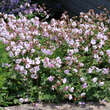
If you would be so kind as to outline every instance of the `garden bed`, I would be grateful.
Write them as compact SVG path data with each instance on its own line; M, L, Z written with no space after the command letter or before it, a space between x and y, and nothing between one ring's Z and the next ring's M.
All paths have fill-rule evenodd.
M110 101L110 18L107 12L99 14L94 13L91 9L88 13L80 13L79 20L74 17L70 18L66 13L63 13L61 18L59 19L52 18L48 23L47 19L47 15L45 13L42 20L34 13L25 14L23 13L18 13L18 15L10 14L0 13L0 75L0 106L9 106L23 104L27 103L44 102L58 103L65 102L70 102L76 104L83 104L90 101L97 102L103 100ZM42 12L46 12L40 6L40 12L38 9L37 12L42 19ZM27 3L26 6L31 7Z

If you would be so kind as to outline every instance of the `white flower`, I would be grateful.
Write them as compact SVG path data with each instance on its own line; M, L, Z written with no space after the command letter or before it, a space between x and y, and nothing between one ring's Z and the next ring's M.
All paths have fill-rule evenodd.
M24 101L23 97L22 99L21 97L19 100L20 103L23 103Z
M74 44L74 40L73 39L69 41L69 44L72 45Z
M77 73L79 71L77 69L73 69L73 71Z
M82 94L81 92L81 97L83 97L87 94L83 92Z
M74 51L74 53L78 53L79 52L78 48L75 48Z
M104 52L102 51L100 51L100 55L104 55Z
M88 52L88 46L83 50L86 52Z
M31 78L33 79L37 79L37 75L35 74L31 74Z
M56 63L56 67L60 68L62 66L58 63Z
M106 50L107 55L110 57L110 49L108 50Z
M97 46L95 45L91 46L94 48L92 49L97 49Z
M22 54L23 56L26 52L26 49L22 50Z
M96 72L100 72L101 70L102 69L96 68Z
M104 82L99 82L99 86L103 86L104 84Z
M102 39L107 40L108 39L107 36L106 36L102 33L98 33L97 38L98 39Z
M73 100L71 99L73 98L71 94L69 96L69 100Z
M34 73L35 69L34 71L34 68L31 68L30 71L32 73Z
M14 55L12 51L10 51L9 54L10 57L13 57Z
M76 22L72 22L72 26L75 27L77 26Z
M30 68L30 64L26 64L25 67L26 69Z
M104 35L103 38L105 40L109 39L107 37L107 36Z
M108 59L108 63L110 63L110 59Z
M24 66L19 66L20 71L24 71Z
M98 78L94 77L96 78L93 78L92 80L94 83L97 82Z
M84 66L84 63L79 63L79 66L82 67Z
M104 40L101 40L100 43L100 45L104 45L105 44Z
M75 50L71 49L69 50L68 51L68 52L70 56L73 55L74 51Z
M16 57L17 56L18 56L20 52L17 51L14 53Z
M31 49L31 53L34 53L35 51L35 49Z
M70 90L70 92L73 92L74 91L74 87L73 86Z
M75 47L79 47L80 45L79 41L76 41L75 45L77 46Z
M53 76L49 76L48 79L51 83L54 79L54 77Z
M27 70L24 70L23 73L25 75L27 75Z
M38 66L40 63L40 57L36 57L38 58L35 58L35 62Z
M16 59L16 63L19 64L21 63L22 59Z
M86 15L83 17L86 19L88 19L88 16Z
M96 44L96 40L92 39L91 42L92 45L95 45Z
M84 82L86 80L82 77L81 76L80 81Z
M94 54L94 58L99 58L98 54Z
M92 67L91 69L90 67L88 70L88 73L92 73L93 71Z
M63 80L64 85L67 81L67 79L65 77Z
M7 48L6 46L6 50L9 51L10 49L9 45Z

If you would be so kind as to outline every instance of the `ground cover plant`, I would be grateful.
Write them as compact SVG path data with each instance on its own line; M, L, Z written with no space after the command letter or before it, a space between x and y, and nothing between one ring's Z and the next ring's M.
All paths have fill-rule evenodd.
M91 10L87 13L82 13L81 12L79 22L73 18L69 18L67 15L63 14L60 20L51 19L50 23L46 22L47 21L41 22L37 16L33 18L29 18L20 13L18 18L12 14L0 14L1 18L0 19L0 39L1 43L0 50L0 77L3 83L0 83L0 105L3 106L13 105L14 104L27 103L39 101L51 102L55 102L68 101L78 103L89 101L109 100L110 96L110 34L110 20L109 16L105 13L101 14L95 14L93 10ZM1 61L4 57L5 56L7 60ZM2 79L3 74L4 79Z

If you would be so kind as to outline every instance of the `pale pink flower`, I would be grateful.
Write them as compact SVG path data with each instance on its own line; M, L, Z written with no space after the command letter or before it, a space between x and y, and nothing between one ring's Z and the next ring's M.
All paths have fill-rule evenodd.
M65 77L63 80L64 85L67 81L67 79Z
M35 53L35 49L31 49L31 53Z
M67 91L69 88L69 86L67 86L63 88L65 89L63 90Z
M69 70L64 70L65 75L66 74L69 74Z
M95 83L96 83L98 79L99 78L95 77L91 80Z
M74 44L74 40L73 39L69 41L69 44L72 45Z
M101 40L100 43L100 45L104 45L105 44L104 40Z
M9 54L10 57L13 57L14 55L12 51L10 51Z
M37 79L37 75L35 74L31 74L31 78L33 79Z
M110 63L110 59L108 59L108 63Z
M87 83L85 83L81 86L84 88L87 88Z
M49 68L54 68L56 66L54 64L50 63L48 65Z
M42 52L47 55L52 55L53 53L53 51L49 49L45 50L47 49L41 49Z
M39 66L35 66L34 68L36 72L37 70L37 73L40 69Z
M108 74L110 72L109 69L110 68L103 68L102 71L103 74Z
M95 45L96 44L96 40L92 39L91 42L92 45Z
M93 71L92 67L91 69L90 67L88 70L88 73L92 73Z
M72 70L77 73L79 71L75 68Z
M62 62L60 58L61 57L57 57L56 59L57 63L61 64Z
M51 83L54 79L54 77L53 76L49 76L48 79Z
M81 67L84 67L84 63L79 63L80 68Z
M82 77L81 76L80 81L84 82L86 80Z
M29 100L30 99L26 98L25 97L24 102L28 102Z

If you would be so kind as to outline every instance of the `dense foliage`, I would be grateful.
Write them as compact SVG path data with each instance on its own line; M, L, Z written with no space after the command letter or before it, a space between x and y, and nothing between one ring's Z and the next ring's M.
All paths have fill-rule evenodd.
M5 106L16 104L31 102L41 101L52 102L58 102L67 100L72 102L95 101L103 100L104 99L108 100L110 97L110 62L110 20L108 14L95 14L92 10L86 14L81 12L79 21L77 21L73 18L69 19L65 14L63 14L61 20L57 20L53 19L51 20L50 24L46 22L41 22L38 17L29 18L21 14L17 18L13 15L1 14L2 18L0 18L0 39L2 42L0 48L0 53L2 53L0 57L0 76L1 80L0 87L0 105ZM3 60L5 57L6 61Z

